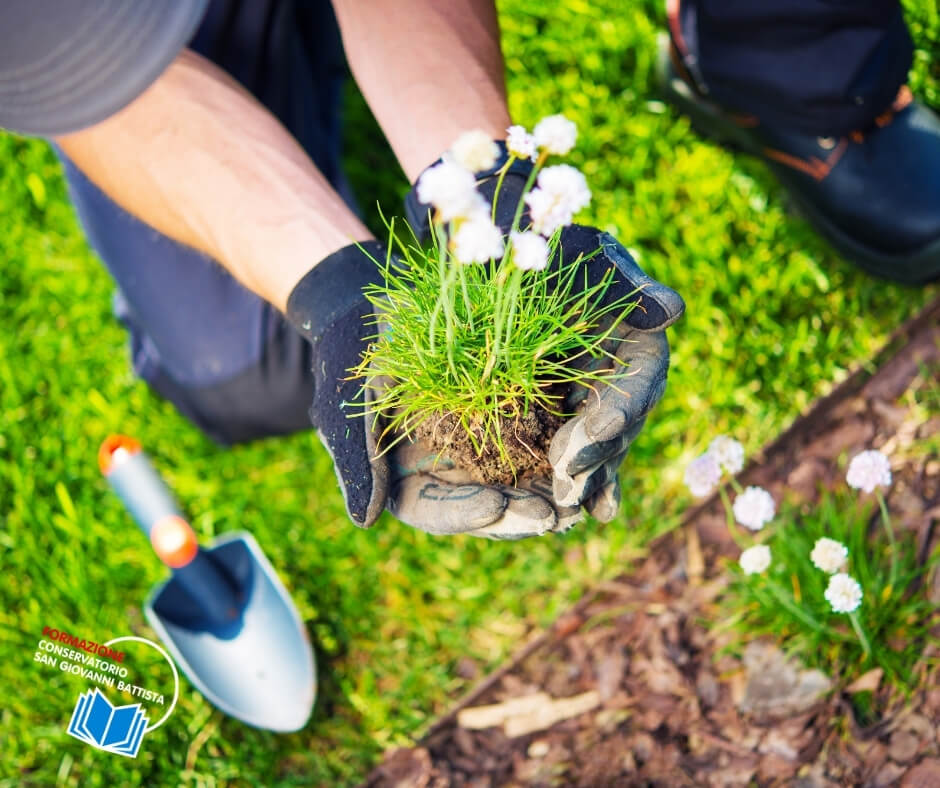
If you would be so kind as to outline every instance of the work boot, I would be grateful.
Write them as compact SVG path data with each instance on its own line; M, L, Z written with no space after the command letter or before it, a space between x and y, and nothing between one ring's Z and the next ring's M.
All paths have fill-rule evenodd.
M673 42L663 37L660 54L660 79L665 98L690 117L693 127L717 141L757 156L766 162L816 229L844 256L871 274L906 284L923 284L940 277L940 117L914 99L907 85L902 87L892 105L876 118L871 127L840 137L818 137L768 126L753 116L737 114L710 101L703 86L687 69Z

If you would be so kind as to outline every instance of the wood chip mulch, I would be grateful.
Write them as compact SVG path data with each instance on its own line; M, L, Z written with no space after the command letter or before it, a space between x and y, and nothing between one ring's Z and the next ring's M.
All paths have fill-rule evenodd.
M833 687L827 676L788 661L771 643L751 643L741 658L717 654L724 642L720 629L704 625L726 580L721 558L737 554L726 533L721 503L712 498L688 513L682 527L654 542L642 562L617 580L602 583L437 721L415 748L392 750L364 782L366 787L439 788L446 786L720 786L747 785L940 787L940 675L923 665L921 689L906 702L890 698L873 670L848 687ZM812 501L820 483L833 485L844 481L837 459L866 448L880 448L892 458L894 479L888 502L897 526L913 531L924 554L938 540L933 528L940 517L940 460L909 448L940 431L940 307L939 298L899 330L872 362L859 369L757 456L739 477L741 483L765 485L779 501L783 492ZM863 722L854 717L850 694L871 688L881 717ZM940 577L928 579L923 590L940 607Z

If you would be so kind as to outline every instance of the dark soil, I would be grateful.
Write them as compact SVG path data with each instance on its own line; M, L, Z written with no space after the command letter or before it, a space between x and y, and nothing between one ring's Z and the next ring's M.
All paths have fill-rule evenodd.
M501 455L496 445L491 441L484 442L480 428L473 428L474 439L483 451L478 451L467 431L454 415L449 413L430 418L416 427L415 437L426 441L436 450L454 460L459 467L468 469L475 481L486 484L513 484L530 477L551 478L551 467L547 458L550 443L562 420L536 403L526 415L518 415L512 418L501 417L499 426L508 459Z
M716 619L714 601L726 582L719 558L737 554L726 532L720 501L711 498L686 514L682 527L651 544L644 559L617 580L598 584L548 630L534 636L509 662L488 677L433 726L415 748L392 750L364 785L418 788L452 786L783 786L940 786L940 678L933 646L925 649L919 690L906 700L896 698L871 671L850 686L836 686L829 694L800 695L799 686L806 674L799 665L786 667L773 659L782 657L772 644L757 642L740 658L720 653L730 636L704 622ZM880 448L892 457L895 477L887 499L895 524L914 533L923 556L937 543L940 518L940 458L916 451L917 442L940 431L940 298L896 333L882 353L847 379L755 458L739 477L742 483L767 486L779 501L784 485L799 499L814 500L820 485L842 484L844 471L837 459L866 448ZM534 701L545 717L531 714L513 729L507 720L479 730L469 722L469 708ZM587 706L579 714L551 718L552 703L574 697ZM940 607L940 578L935 571L919 590Z

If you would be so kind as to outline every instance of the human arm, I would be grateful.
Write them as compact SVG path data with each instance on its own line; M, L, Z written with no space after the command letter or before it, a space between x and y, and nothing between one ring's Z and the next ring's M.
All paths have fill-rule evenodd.
M118 204L164 234L212 256L246 286L282 310L295 283L320 260L352 242L368 240L371 235L337 195L290 134L254 98L217 67L195 53L184 50L154 84L123 110L87 129L58 137L57 142L82 171Z
M411 183L463 132L478 128L500 140L510 124L496 10L492 0L333 0L351 71Z

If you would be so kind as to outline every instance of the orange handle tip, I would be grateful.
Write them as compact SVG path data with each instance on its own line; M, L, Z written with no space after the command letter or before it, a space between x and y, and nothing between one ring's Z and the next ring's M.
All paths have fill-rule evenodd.
M132 438L121 434L113 434L104 439L100 447L98 453L98 460L99 468L102 474L107 475L114 465L114 454L119 450L123 450L130 454L135 454L141 451L141 446L139 442Z
M164 564L173 569L178 569L188 564L195 556L198 551L198 544L197 539L190 525L183 519L176 515L169 515L157 521L152 527L149 534L152 546L157 555Z

